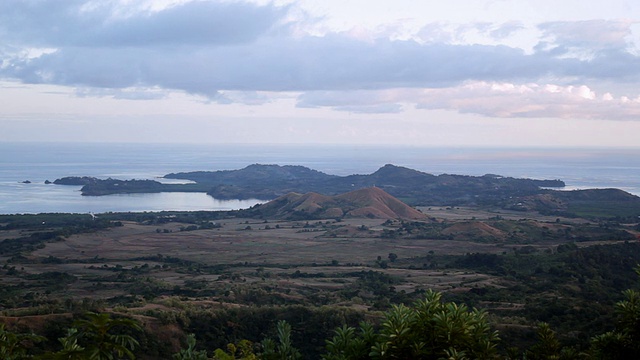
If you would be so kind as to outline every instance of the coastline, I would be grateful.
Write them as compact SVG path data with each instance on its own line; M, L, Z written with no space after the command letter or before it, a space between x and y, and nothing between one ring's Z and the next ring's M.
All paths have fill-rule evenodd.
M128 210L138 211L165 210L194 210L215 209L211 197L203 194L193 193L189 199L179 193L170 196L154 194L110 195L98 198L80 196L80 187L59 187L43 184L65 176L94 176L99 178L148 179L164 182L163 175L174 172L226 170L239 169L255 163L301 165L333 175L366 174L374 171L388 162L436 175L447 173L480 176L489 173L521 178L562 179L566 184L566 189L617 188L640 196L640 148L603 148L597 149L569 148L437 148L370 146L224 145L120 144L4 143L0 143L0 149L5 156L0 159L0 213L29 212L102 212ZM22 184L27 179L32 184Z

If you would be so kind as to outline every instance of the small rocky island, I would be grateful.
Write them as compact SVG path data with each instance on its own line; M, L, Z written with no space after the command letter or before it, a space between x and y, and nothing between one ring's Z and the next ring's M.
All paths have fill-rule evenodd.
M96 183L101 180L94 177L82 176L84 177L73 176L68 177L64 177L59 179L56 179L53 183L57 185L61 185L82 186Z

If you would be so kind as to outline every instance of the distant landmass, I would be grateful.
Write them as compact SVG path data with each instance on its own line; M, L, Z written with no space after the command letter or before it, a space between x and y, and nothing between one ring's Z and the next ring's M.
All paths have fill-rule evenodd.
M200 184L209 184L212 188L207 192L216 198L223 199L244 199L253 198L269 200L291 192L303 193L315 192L327 195L335 195L367 187L377 187L411 205L427 204L468 203L487 200L493 202L496 197L533 195L540 192L541 187L565 187L564 182L559 180L545 180L519 179L494 175L476 176L452 175L434 175L403 167L387 164L372 174L364 175L334 176L300 166L259 165L255 164L239 170L225 171L174 173L165 175L165 178L190 180Z
M73 185L82 185L82 195L94 196L127 193L182 192L204 192L218 199L248 199L273 200L291 193L300 194L316 193L313 195L302 195L298 201L306 201L302 197L334 196L365 188L377 188L411 206L488 206L523 211L538 211L543 213L569 215L575 214L597 216L640 216L640 197L615 189L598 189L571 191L555 191L550 189L564 187L565 183L561 180L512 178L493 174L473 176L445 174L435 175L403 167L387 164L371 174L342 176L331 175L302 166L254 164L238 170L184 172L167 174L163 178L186 180L193 182L186 184L165 184L152 180L128 180L108 179L104 180L88 177L69 177L55 180L54 184Z
M81 190L82 196L100 196L116 194L139 193L179 192L207 192L211 187L207 185L193 184L163 184L154 180L124 180L108 178L109 179L100 179L93 177L77 177L67 177L56 179L53 183L59 185L69 185L82 186Z

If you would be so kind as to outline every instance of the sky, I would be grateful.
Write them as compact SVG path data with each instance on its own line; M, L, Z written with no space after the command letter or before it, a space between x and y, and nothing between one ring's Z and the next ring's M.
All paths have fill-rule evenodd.
M481 147L640 147L640 2L633 0L392 0L216 0L4 0L0 2L0 142L49 141L75 142L340 144Z

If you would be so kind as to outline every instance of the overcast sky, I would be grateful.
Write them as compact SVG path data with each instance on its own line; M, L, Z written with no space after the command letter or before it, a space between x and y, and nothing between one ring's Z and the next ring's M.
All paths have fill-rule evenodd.
M0 141L266 143L393 144L432 146L640 146L640 3L636 0L309 0L255 1L157 0L1 0L0 9Z

